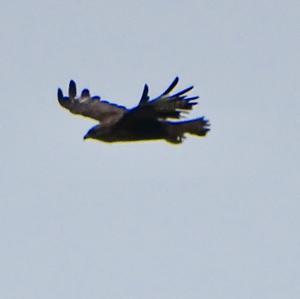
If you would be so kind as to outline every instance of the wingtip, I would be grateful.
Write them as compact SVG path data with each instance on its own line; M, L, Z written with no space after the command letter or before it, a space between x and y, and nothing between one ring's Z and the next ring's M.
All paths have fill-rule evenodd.
M94 101L100 101L101 97L99 96L94 96L90 98Z
M171 84L171 87L172 85L174 89L175 88L179 81L179 76L176 76Z
M149 91L149 87L148 84L145 84L144 87L143 95L145 99L146 97L147 102L149 100L149 96L148 95Z
M69 97L71 98L75 98L76 96L77 91L76 90L76 84L74 80L70 80L69 85Z
M179 78L178 76L176 77L175 78L170 85L160 96L161 97L168 95L176 86L178 84Z
M81 98L89 98L90 96L90 91L87 89L83 89L81 94Z
M62 101L64 99L63 92L61 88L58 88L57 95L58 101Z
M145 84L144 87L141 99L140 100L139 105L142 105L148 102L149 98L148 94L149 90L149 88L147 84Z
M175 88L179 81L179 77L177 76L176 76L171 84L173 90L173 88Z

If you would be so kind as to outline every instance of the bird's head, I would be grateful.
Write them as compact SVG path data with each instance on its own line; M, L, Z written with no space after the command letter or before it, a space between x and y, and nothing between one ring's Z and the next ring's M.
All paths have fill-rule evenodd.
M97 125L93 127L84 135L83 139L85 140L90 138L91 139L96 139L101 136L101 126L99 125Z

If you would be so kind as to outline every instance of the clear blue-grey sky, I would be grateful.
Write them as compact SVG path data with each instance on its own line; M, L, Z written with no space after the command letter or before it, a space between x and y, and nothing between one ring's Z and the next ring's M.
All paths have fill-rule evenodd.
M29 0L25 1L7 1L1 5L0 50L1 119L0 198L0 297L4 299L182 299L251 299L300 299L300 221L299 182L300 50L299 1L256 0L252 1L137 1L85 1ZM178 74L181 88L194 84L193 95L200 95L200 104L191 116L204 115L210 119L213 128L206 139L188 138L182 146L173 146L164 142L109 144L83 141L82 137L95 122L72 115L58 105L56 98L57 87L66 89L70 79L77 80L80 89L85 87L106 99L131 107L139 100L145 81L149 84L152 97L160 93Z

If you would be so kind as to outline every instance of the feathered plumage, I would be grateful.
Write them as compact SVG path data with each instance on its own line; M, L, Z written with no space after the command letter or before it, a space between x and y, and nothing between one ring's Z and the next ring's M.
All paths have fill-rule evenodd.
M131 109L127 109L126 107L104 101L98 96L91 96L88 89L83 89L80 96L77 97L76 85L73 80L70 81L69 86L68 96L64 96L62 90L58 88L58 100L60 104L74 114L79 114L97 120L99 124L91 128L84 137L84 139L91 138L107 142L130 141L153 140L163 139L172 143L182 143L186 133L199 136L205 136L209 129L209 122L203 117L198 118L186 121L171 121L168 119L173 119L180 120L183 113L187 114L197 103L198 96L188 97L187 93L193 89L193 85L174 94L170 94L180 80L177 76L167 89L159 96L151 100L148 94L149 90L148 85L145 84L142 96L137 106Z

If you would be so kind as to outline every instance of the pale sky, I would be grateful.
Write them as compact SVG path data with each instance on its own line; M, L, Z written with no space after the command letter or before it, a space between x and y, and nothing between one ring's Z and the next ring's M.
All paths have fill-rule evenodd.
M85 1L5 1L1 6L0 49L1 108L0 209L0 298L7 299L222 299L300 299L300 209L299 174L300 88L299 82L300 50L299 1L256 0L252 1L141 1ZM66 90L70 79L74 79L80 88L89 88L93 94L129 107L136 105L141 95L144 83L149 83L151 96L157 96L176 76L180 76L179 88L195 85L192 95L200 95L199 104L191 117L206 115L212 124L211 131L206 138L189 137L183 145L175 146L162 142L111 144L83 141L83 135L95 122L71 114L58 105L56 95L58 86Z

